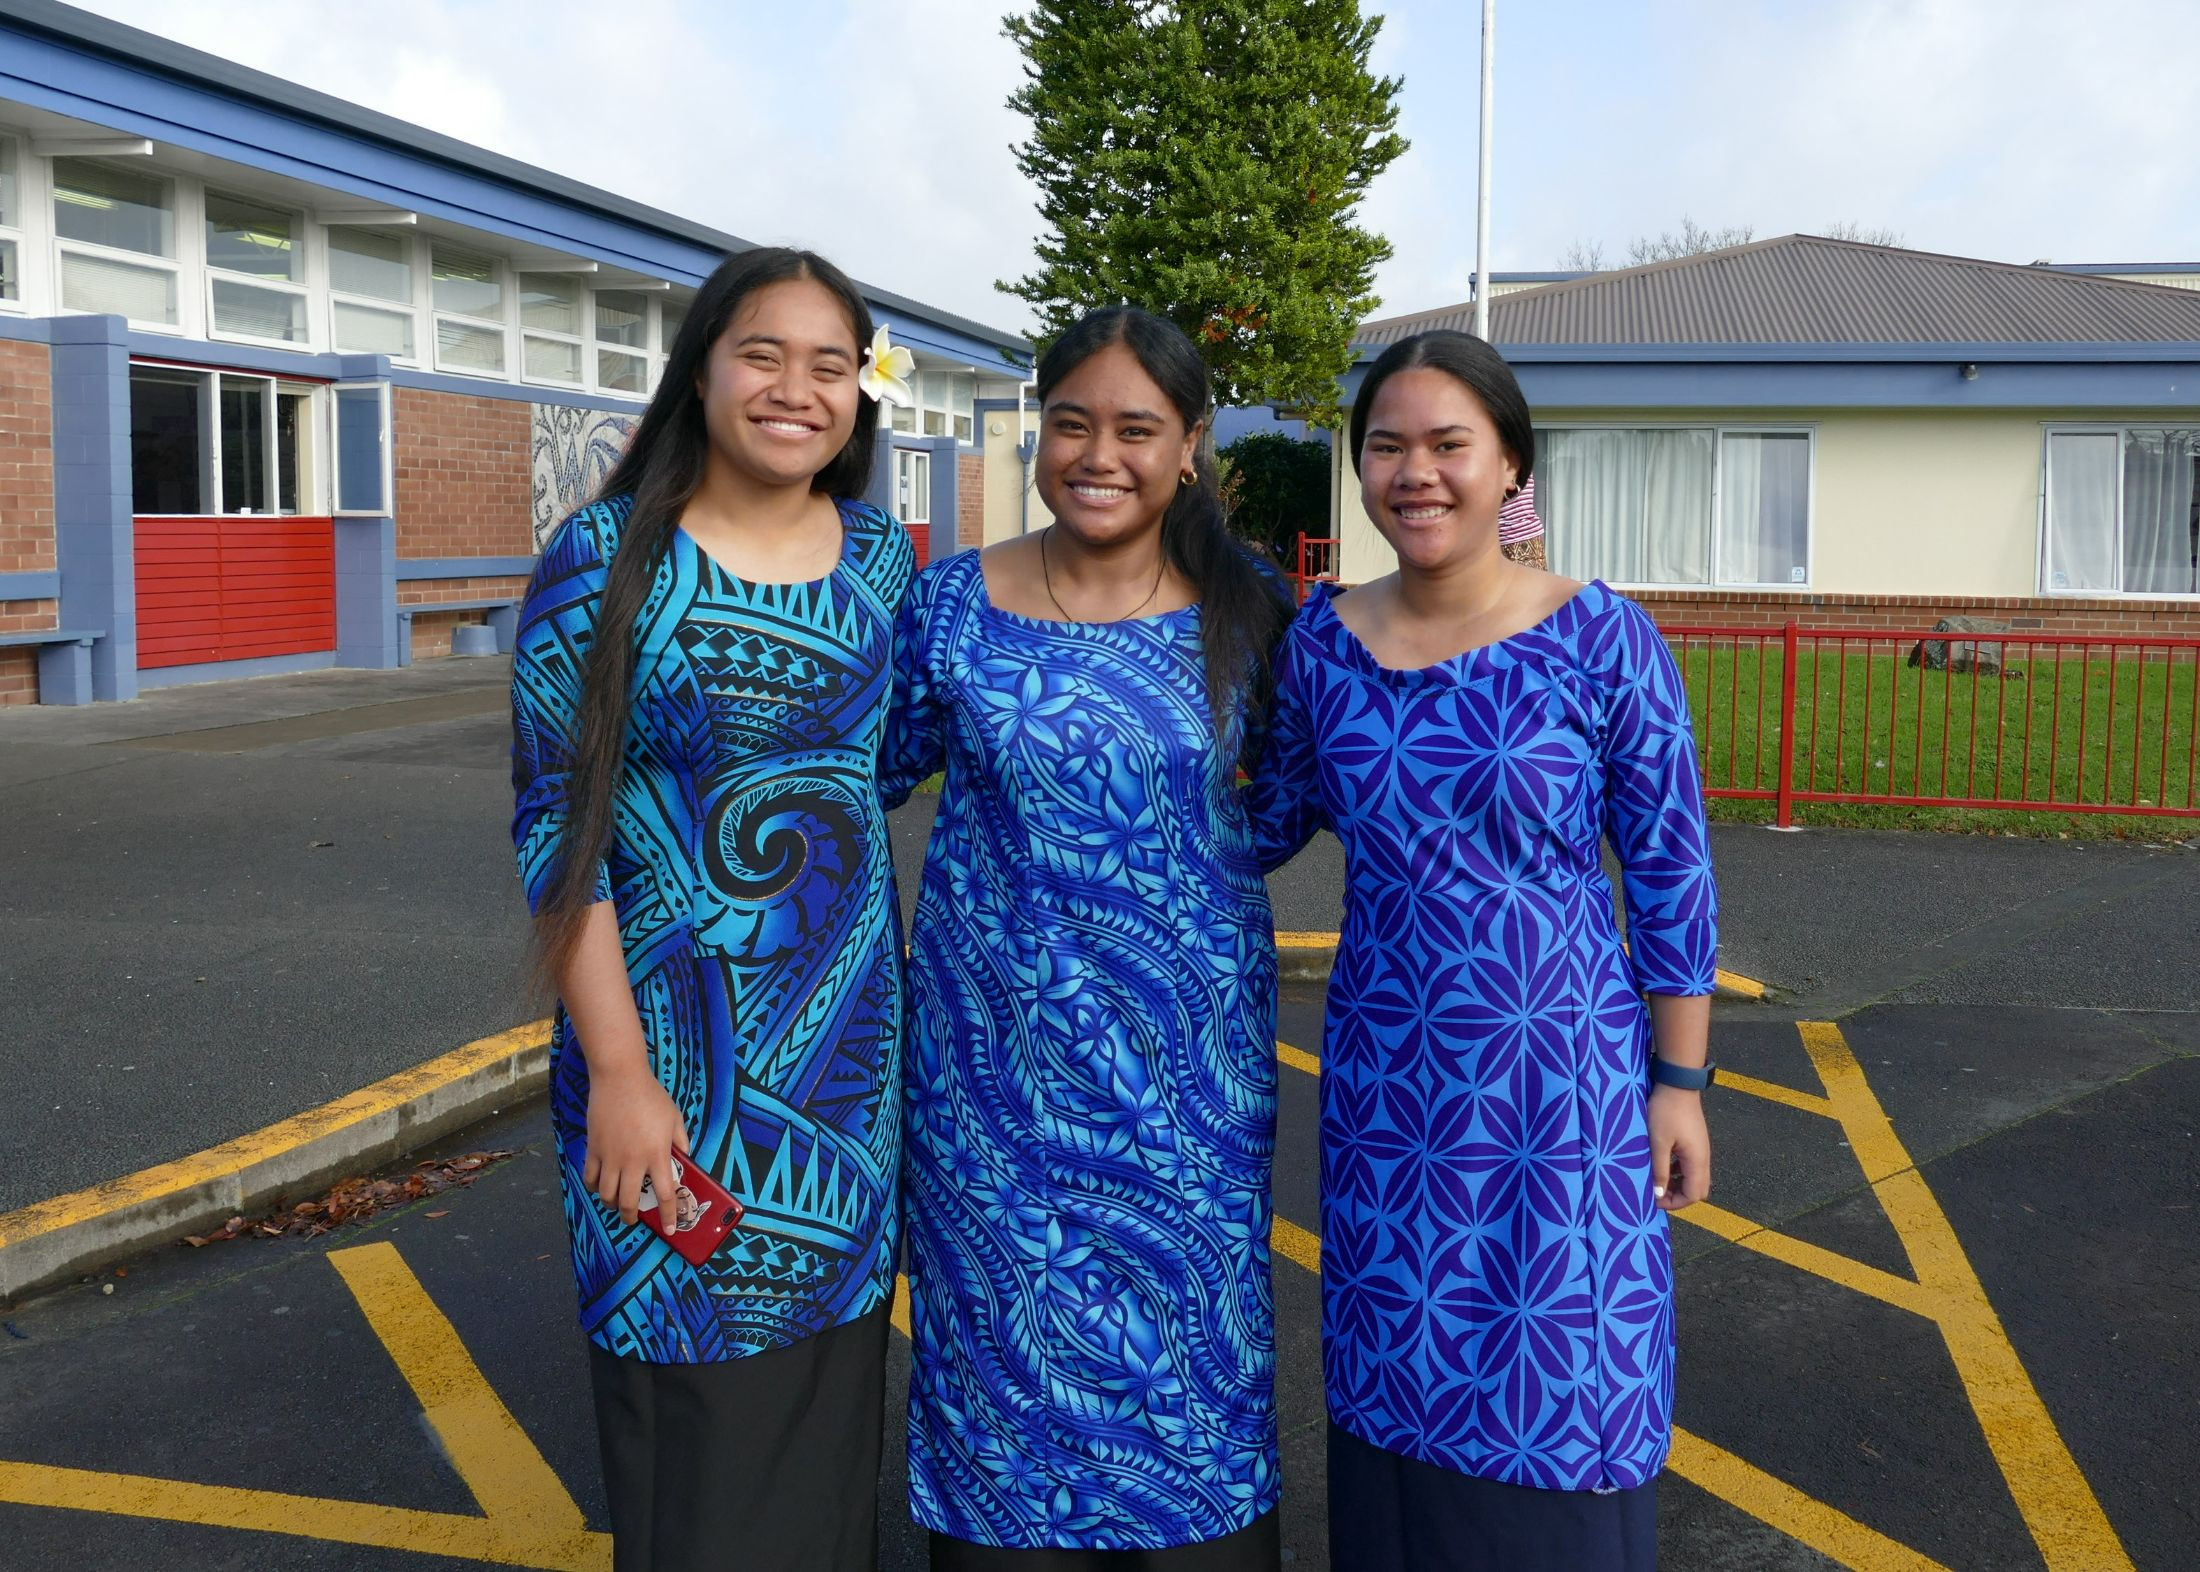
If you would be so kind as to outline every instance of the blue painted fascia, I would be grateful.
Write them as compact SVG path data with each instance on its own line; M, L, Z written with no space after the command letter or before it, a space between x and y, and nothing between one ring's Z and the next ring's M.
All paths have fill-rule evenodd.
M1499 351L1515 368L1528 363L1697 364L1777 362L1815 364L1867 362L2039 362L2044 363L2186 361L2200 360L2200 341L2050 342L1747 343L1671 344L1496 344ZM1355 345L1358 362L1371 363L1390 345Z
M0 573L0 602L30 600L58 599L60 595L60 575L57 571Z
M396 559L395 578L400 581L414 581L488 577L528 576L534 572L536 560L533 556L506 556L445 559Z
M68 7L11 0L0 6L0 97L226 160L340 190L354 199L411 210L694 287L727 255L751 248L749 242L188 49ZM933 336L983 347L984 362L1014 366L1011 356L1029 353L1025 340L870 286L859 286L883 315L922 322Z
M192 365L278 376L289 376L333 381L343 377L344 362L354 357L185 337L131 328L126 339L131 358L182 362Z
M2200 343L2130 345L1656 346L1500 345L1533 407L1540 409L1640 409L1645 411L1715 409L1906 408L2055 411L2063 414L2200 407ZM1366 372L1364 362L1340 380L1340 397L1349 404ZM1958 367L1974 365L1977 377L1966 381Z
M2149 263L2044 264L2047 270L2086 275L2149 273L2160 274L2183 274L2200 273L2200 262L2159 262Z
M51 343L50 319L19 317L0 311L0 340L45 343Z

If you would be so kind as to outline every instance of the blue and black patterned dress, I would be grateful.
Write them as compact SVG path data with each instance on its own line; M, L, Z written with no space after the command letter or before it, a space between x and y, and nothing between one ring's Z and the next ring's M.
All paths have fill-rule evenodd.
M589 1072L562 1008L552 1038L552 1108L584 1330L601 1349L664 1364L718 1361L778 1348L862 1316L890 1296L900 1135L901 966L889 844L873 776L889 698L893 618L915 567L907 533L877 509L842 503L843 555L827 578L804 584L752 584L725 571L677 530L639 615L626 761L599 895L615 900L625 958L654 1068L687 1122L692 1157L744 1203L748 1216L704 1266L693 1267L641 1223L626 1226L582 1185ZM582 672L629 500L615 497L570 517L547 543L522 612L514 664L515 843L530 908L545 896L565 817Z
M1716 902L1691 725L1678 671L1655 626L1641 610L1596 582L1529 631L1420 670L1384 668L1339 617L1326 585L1304 609L1283 645L1273 732L1252 793L1264 862L1280 863L1326 826L1346 848L1347 887L1338 963L1329 987L1321 1085L1325 1381L1331 1419L1362 1442L1463 1474L1546 1489L1626 1490L1655 1476L1669 1449L1674 1366L1673 1292L1667 1222L1652 1197L1647 1124L1649 1029L1644 993L1707 995L1714 985ZM1600 846L1607 835L1622 866L1630 946L1623 950Z
M911 1497L918 1522L956 1538L1003 1547L1158 1548L1217 1538L1252 1524L1278 1500L1269 1189L1276 1097L1274 944L1270 908L1235 781L1238 727L1218 745L1207 704L1198 607L1105 625L1044 621L999 611L988 600L976 551L928 567L902 609L893 724L880 784L889 804L937 769L947 772L913 928L905 1175L915 1352L909 1400Z

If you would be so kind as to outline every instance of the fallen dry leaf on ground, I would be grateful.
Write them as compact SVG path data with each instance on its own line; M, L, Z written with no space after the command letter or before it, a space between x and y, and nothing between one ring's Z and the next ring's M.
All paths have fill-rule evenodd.
M346 1223L362 1220L387 1209L454 1188L470 1185L492 1166L514 1154L508 1150L474 1152L457 1157L422 1160L412 1172L401 1177L356 1176L339 1181L324 1197L281 1207L262 1219L250 1220L237 1215L209 1234L186 1236L182 1242L195 1248L248 1235L270 1238L292 1235L316 1237ZM430 1217L443 1217L447 1212L433 1212Z

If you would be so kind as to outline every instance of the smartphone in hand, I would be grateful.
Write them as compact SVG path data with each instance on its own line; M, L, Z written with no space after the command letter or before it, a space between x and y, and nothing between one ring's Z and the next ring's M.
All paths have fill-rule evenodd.
M661 1202L650 1176L644 1176L638 1216L687 1260L698 1266L707 1260L727 1234L742 1221L744 1210L741 1203L699 1167L691 1166L676 1153L672 1157L672 1192L669 1206Z

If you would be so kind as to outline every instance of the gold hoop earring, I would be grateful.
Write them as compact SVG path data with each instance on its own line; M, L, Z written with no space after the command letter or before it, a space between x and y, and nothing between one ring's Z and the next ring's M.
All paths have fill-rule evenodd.
M1180 473L1180 486L1192 484L1196 479L1196 473L1191 470L1186 470Z

